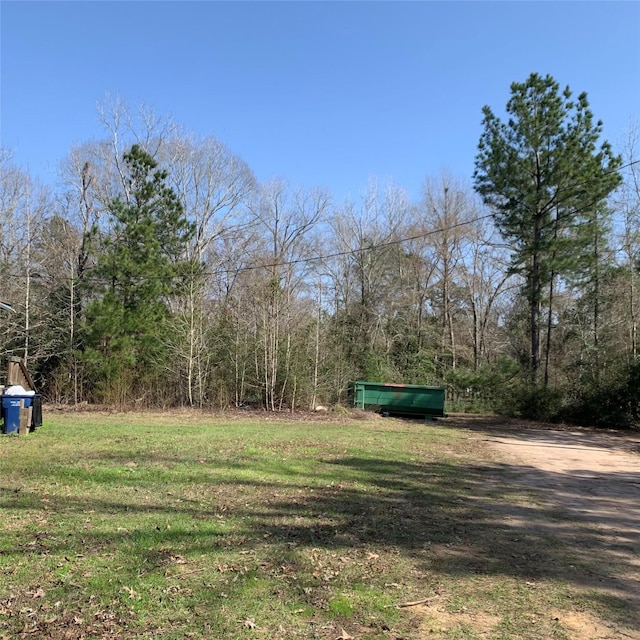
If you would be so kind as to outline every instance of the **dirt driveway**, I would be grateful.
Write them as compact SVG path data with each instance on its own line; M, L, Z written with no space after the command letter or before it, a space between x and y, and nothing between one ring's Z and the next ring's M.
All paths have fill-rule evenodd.
M527 528L549 531L550 525L575 544L576 557L584 557L586 565L595 565L591 589L599 591L603 597L615 598L630 603L638 615L638 635L626 633L621 637L640 638L640 434L580 429L557 429L515 421L505 422L487 418L471 418L468 425L495 453L496 459L514 469L512 480L536 489L545 505L545 514L556 512L557 516L551 522L547 515L540 521L518 523ZM610 630L594 629L583 637L610 637ZM576 633L584 626L586 620L575 620ZM592 618L590 624L597 625Z

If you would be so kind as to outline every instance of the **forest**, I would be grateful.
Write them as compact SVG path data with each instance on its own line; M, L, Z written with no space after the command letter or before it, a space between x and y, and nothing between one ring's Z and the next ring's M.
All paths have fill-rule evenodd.
M496 412L530 418L633 428L639 419L640 383L638 320L640 312L640 130L632 122L622 141L602 141L602 124L590 110L586 92L576 96L549 76L532 75L522 83L513 82L504 120L502 104L477 109L482 125L473 176L426 175L420 199L412 201L401 186L372 181L357 200L337 202L322 188L299 189L280 178L258 184L249 166L214 136L199 137L147 107L132 108L117 99L98 106L103 137L72 147L59 164L56 185L44 185L12 161L10 149L0 151L0 243L1 297L15 312L0 311L3 358L22 357L47 402L75 405L86 403L120 408L259 407L271 412L345 406L355 380L446 386L448 411Z

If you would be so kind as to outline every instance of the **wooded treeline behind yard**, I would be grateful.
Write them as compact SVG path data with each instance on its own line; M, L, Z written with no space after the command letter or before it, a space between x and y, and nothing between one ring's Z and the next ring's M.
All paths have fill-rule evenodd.
M585 93L575 99L550 78L533 74L525 83L512 85L508 122L500 122L487 106L473 180L445 174L426 177L421 199L412 202L400 186L371 183L357 200L339 203L322 189L298 189L279 179L258 185L249 167L214 137L196 137L146 108L132 109L118 101L100 106L104 138L72 148L60 164L57 186L45 187L12 162L8 149L0 157L0 245L1 295L16 311L0 315L3 358L22 356L47 401L73 404L85 401L119 407L204 407L259 406L273 412L347 403L350 385L356 380L446 385L450 410L504 411L528 417L622 426L635 425L640 397L638 257L640 253L640 132L631 125L625 138L612 146L600 140L601 125L589 113Z

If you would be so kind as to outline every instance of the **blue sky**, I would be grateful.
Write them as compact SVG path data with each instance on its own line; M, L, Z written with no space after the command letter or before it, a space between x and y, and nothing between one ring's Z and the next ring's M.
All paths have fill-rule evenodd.
M260 181L280 176L295 186L328 188L337 200L358 197L371 178L394 181L417 199L424 178L447 170L457 176L470 178L481 127L481 107L488 103L497 114L503 111L512 81L524 81L532 71L550 75L577 93L587 90L594 115L604 121L605 137L616 144L634 118L640 119L640 2L130 2L38 2L0 1L0 143L14 151L14 160L43 180L53 182L57 163L76 144L103 136L95 105L110 93L133 105L142 102L198 135L214 135L248 163Z

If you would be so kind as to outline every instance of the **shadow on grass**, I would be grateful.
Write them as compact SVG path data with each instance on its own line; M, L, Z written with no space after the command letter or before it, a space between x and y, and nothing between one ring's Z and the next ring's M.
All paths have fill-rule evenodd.
M170 480L167 491L185 484L200 487L202 496L215 502L209 507L197 499L144 503L135 499L155 484L135 477L104 478L100 481L119 483L113 490L114 499L99 499L89 496L69 497L46 495L48 513L156 514L170 519L179 515L200 519L221 515L217 507L224 502L226 515L244 517L256 534L272 536L296 543L331 546L369 544L390 545L412 550L439 543L464 545L484 572L522 573L514 557L535 552L541 558L534 567L527 563L527 572L553 574L556 559L554 549L566 545L577 555L584 546L605 554L626 545L637 545L640 526L639 504L590 489L586 482L595 478L579 471L570 479L522 465L474 465L434 463L417 464L373 458L350 457L326 461L312 477L291 473L297 482L243 480L228 473L217 477L202 473L152 478L156 482ZM42 508L43 495L24 489L0 488L0 506L13 510ZM545 505L545 489L551 486L562 486L562 510ZM640 486L640 474L606 474L608 480L618 479ZM590 512L571 508L572 498L591 501ZM244 488L241 501L233 498L232 492ZM539 488L530 489L518 481L526 474L528 485ZM601 525L616 528L612 534L597 528ZM123 485L131 489L126 497L119 493ZM450 569L456 571L456 562L450 562Z
M110 497L47 495L47 517L72 516L79 522L81 514L107 515L123 520L139 518L135 529L118 532L89 529L58 536L35 531L32 522L17 536L25 542L12 548L0 543L0 555L77 553L79 545L88 550L112 550L126 544L148 556L149 567L162 562L158 548L177 554L216 553L217 549L245 549L270 544L334 549L383 547L410 556L417 570L457 576L482 575L515 577L530 581L545 578L601 590L591 599L612 612L625 600L640 608L633 553L636 559L640 543L640 503L598 490L598 484L617 479L616 473L601 474L594 480L578 470L572 478L522 465L392 461L379 457L349 456L319 460L313 473L299 473L282 462L274 473L272 463L237 462L223 471L203 466L202 471L180 474L154 469L148 473L149 487L179 494L187 490L197 496L190 499L154 495L148 505L135 494L147 491L144 475L140 478L133 472L115 478L107 474L100 480L110 487ZM28 489L16 490L0 488L0 507L14 513L42 509L42 496ZM640 487L640 473L617 478ZM265 481L242 478L243 472L261 475ZM166 522L178 521L177 525L167 529ZM225 528L217 523L226 520L231 524Z

